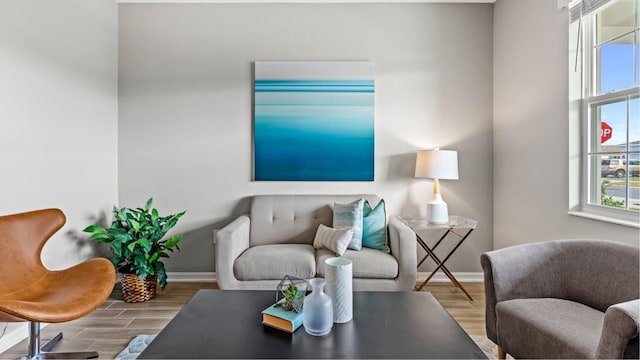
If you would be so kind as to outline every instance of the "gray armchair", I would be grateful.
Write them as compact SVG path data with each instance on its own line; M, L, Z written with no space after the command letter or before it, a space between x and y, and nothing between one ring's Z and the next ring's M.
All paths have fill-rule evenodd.
M639 273L639 247L609 241L589 240L557 240L515 246L485 253L481 257L481 263L484 273L486 301L486 329L488 338L498 345L499 357L504 358L507 353L517 358L638 358L638 330L640 326Z

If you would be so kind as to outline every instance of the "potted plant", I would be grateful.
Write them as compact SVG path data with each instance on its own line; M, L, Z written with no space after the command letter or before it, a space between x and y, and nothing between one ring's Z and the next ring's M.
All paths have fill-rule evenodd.
M277 286L276 301L274 306L278 306L288 311L300 312L302 307L307 287L307 282L304 280L286 274Z
M92 239L99 242L109 243L113 254L111 261L120 274L124 300L128 302L136 302L148 300L155 296L157 282L163 290L167 284L166 272L162 258L170 258L168 253L179 249L178 245L183 235L175 235L167 239L163 239L169 230L175 226L180 218L184 215L185 211L172 215L161 217L156 209L152 207L153 198L148 198L144 208L113 208L114 219L109 229L97 224L86 227L83 231L91 234Z
M284 301L279 302L275 305L281 307L286 310L291 311L299 312L301 306L304 299L304 291L300 291L295 284L290 284L285 288L283 292L284 296Z

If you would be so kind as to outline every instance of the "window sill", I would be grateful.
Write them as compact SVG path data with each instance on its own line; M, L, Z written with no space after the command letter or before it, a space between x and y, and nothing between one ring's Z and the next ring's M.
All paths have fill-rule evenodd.
M586 218L601 221L634 228L640 228L640 223L632 221L625 220L603 215L595 214L587 212L581 211L569 211L568 214L574 216Z

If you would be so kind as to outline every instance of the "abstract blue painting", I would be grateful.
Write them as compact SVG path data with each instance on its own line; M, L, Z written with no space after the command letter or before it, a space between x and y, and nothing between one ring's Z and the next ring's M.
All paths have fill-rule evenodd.
M259 181L374 181L374 78L372 62L268 62L255 62L254 180Z

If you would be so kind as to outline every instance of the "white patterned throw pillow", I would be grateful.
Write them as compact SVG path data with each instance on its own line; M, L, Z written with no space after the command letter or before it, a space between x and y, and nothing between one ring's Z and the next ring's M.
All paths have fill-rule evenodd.
M340 256L342 256L346 250L348 245L352 238L353 232L349 229L336 229L320 224L317 230L314 240L313 245L315 249L325 248L330 250Z
M363 213L364 199L360 199L348 204L342 204L334 203L333 221L333 227L337 229L342 228L351 228L353 232L353 235L348 247L350 249L357 250L361 250L362 246Z

